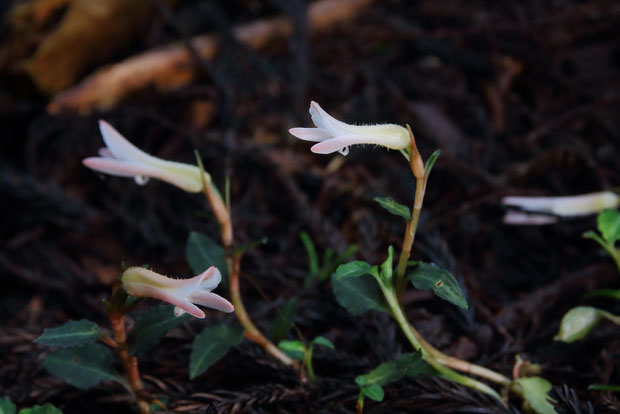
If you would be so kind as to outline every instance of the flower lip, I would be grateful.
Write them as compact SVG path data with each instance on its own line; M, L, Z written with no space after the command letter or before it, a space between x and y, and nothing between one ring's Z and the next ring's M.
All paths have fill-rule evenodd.
M349 146L359 144L371 144L384 146L391 149L403 149L410 144L409 132L399 125L391 124L363 125L350 125L336 119L323 110L318 103L312 101L309 109L312 120L317 128L308 128L298 127L289 129L289 133L300 139L318 143L311 147L311 151L320 154L329 154L337 151L347 156Z
M106 147L99 150L99 157L90 157L83 160L83 165L89 168L102 173L124 177L135 177L137 183L144 184L148 177L156 178L180 188L188 192L201 192L203 187L199 168L195 166L176 162L163 160L145 153L131 143L109 124L105 121L99 120L99 127Z
M511 207L517 207L529 212L546 213L566 217L574 217L593 214L608 208L614 208L620 205L620 197L613 192L608 191L573 196L551 197L537 197L515 196L510 196L502 198L502 204Z
M194 304L198 304L228 313L234 311L233 305L225 299L218 295L211 292L221 281L221 275L218 269L213 266L196 276L188 279L174 279L140 267L130 267L124 271L121 280L124 288L128 294L138 297L152 297L175 305L175 314L178 316L185 312L199 318L205 318L205 313Z

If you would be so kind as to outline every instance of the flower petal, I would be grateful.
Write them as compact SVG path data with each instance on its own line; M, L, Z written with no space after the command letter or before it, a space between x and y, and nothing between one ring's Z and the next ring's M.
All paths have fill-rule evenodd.
M188 298L191 301L197 304L211 308L220 311L224 312L229 313L234 311L234 306L228 301L222 297L214 293L201 290L199 290L191 293Z
M218 286L221 281L222 277L220 271L216 267L212 266L200 275L204 275L204 276L200 283L198 287L199 290L210 291L214 289Z
M137 163L119 160L115 158L109 158L91 157L85 159L82 161L83 165L96 171L111 175L124 177L147 176L155 176L159 173L157 170L144 164Z
M549 215L537 214L530 214L518 211L509 210L503 218L503 223L510 225L544 225L553 224L558 222L558 218L554 216Z
M320 154L327 154L342 150L349 146L359 144L366 144L383 145L382 142L381 137L370 135L348 134L346 135L340 135L316 144L311 147L312 152Z
M144 163L148 163L151 156L141 150L128 141L127 139L108 123L103 120L99 120L99 127L104 141L107 147L117 159L138 161Z
M98 151L99 156L103 158L116 158L112 152L106 147L102 147L104 148L100 148Z
M352 126L336 119L323 110L317 102L311 100L311 103L309 111L313 122L318 128L326 130L333 136L354 132L350 129Z
M319 128L308 128L298 127L289 129L289 133L298 138L305 141L320 142L327 139L333 136L326 130Z

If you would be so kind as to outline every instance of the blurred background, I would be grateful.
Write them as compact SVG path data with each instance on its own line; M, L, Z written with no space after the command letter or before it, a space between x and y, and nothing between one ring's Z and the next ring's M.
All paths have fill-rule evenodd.
M401 246L403 223L371 201L374 196L390 196L408 206L413 200L414 180L399 152L369 147L354 147L348 156L311 154L308 144L287 134L290 127L312 125L307 110L312 99L343 122L411 124L423 157L440 148L441 155L431 175L413 257L449 268L466 289L471 309L463 312L426 294L413 292L404 298L410 317L429 341L445 351L510 374L516 353L542 366L544 376L560 387L558 399L578 413L590 401L599 413L620 411L617 393L586 391L589 383L620 383L618 368L620 335L612 324L603 324L586 340L570 345L552 342L564 311L581 303L596 304L615 310L605 299L583 300L584 291L619 285L613 263L580 234L596 226L593 216L542 227L510 227L502 224L501 198L508 195L572 195L619 187L620 107L620 3L616 1L533 0L497 2L470 0L216 0L29 0L3 2L0 44L0 188L2 210L0 236L0 392L22 406L51 401L68 412L128 412L128 398L118 384L81 392L50 376L38 365L46 349L31 342L43 329L73 319L107 320L101 303L120 274L121 260L130 265L148 264L161 273L189 276L184 247L192 229L217 237L217 226L204 199L157 181L139 187L130 179L100 176L80 164L103 146L96 120L105 119L142 150L161 158L193 163L196 148L220 189L229 177L236 242L241 245L267 236L268 243L248 252L243 262L245 302L257 323L267 330L277 308L289 297L299 296L295 324L305 336L327 335L336 344L337 352L317 351L316 370L322 379L315 387L301 390L295 376L270 363L258 348L246 342L195 381L187 380L189 345L201 321L183 326L142 362L149 392L169 395L171 411L196 412L353 412L358 391L352 378L409 347L386 315L370 313L355 319L335 303L328 282L303 289L309 263L299 233L307 231L321 255L327 248L342 253L349 244L357 244L356 257L371 262L383 261L388 245ZM410 380L391 386L383 403L367 406L368 412L462 412L519 412L519 405L506 409L470 392L436 380ZM206 323L226 316L210 314Z

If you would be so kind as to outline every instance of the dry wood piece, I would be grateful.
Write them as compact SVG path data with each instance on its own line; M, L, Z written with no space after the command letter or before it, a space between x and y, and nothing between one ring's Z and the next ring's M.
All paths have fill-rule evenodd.
M173 89L188 83L193 79L197 72L193 57L186 47L179 42L166 47L143 53L116 64L100 69L77 86L57 95L48 106L48 112L57 113L66 110L73 110L85 114L97 109L102 110L111 108L130 93L151 86L161 90ZM309 5L308 14L309 30L319 31L344 21L350 20L373 0L320 0ZM269 43L272 39L290 36L294 30L291 24L284 16L252 23L237 27L233 32L237 40L255 49L260 49ZM217 37L213 35L202 35L192 39L193 45L201 57L208 59L213 57L217 49Z
M109 56L133 38L148 22L153 10L148 1L144 0L129 1L119 0L74 0L69 3L69 7L60 24L59 28L42 42L30 60L26 64L26 69L41 90L47 93L55 93L73 85L87 67ZM41 13L50 14L45 8ZM37 19L44 18L38 15ZM57 3L52 5L58 7Z

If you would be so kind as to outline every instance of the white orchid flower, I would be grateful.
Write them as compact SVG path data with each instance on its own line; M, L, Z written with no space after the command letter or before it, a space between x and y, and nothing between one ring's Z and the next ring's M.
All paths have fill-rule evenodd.
M609 191L581 195L561 197L528 197L510 196L502 199L502 204L512 207L517 207L529 212L553 214L553 215L565 217L574 217L598 213L603 210L610 208L617 208L620 204L620 197L613 192Z
M320 154L329 154L337 151L344 155L348 154L349 146L357 144L372 144L384 146L391 149L405 149L410 143L410 136L408 131L403 127L393 124L361 125L350 125L335 119L322 109L317 102L312 101L309 109L312 120L317 128L292 128L288 131L296 137L303 140L317 143L310 148L312 152Z
M198 318L205 318L205 313L194 304L196 304L227 313L234 311L233 305L225 299L218 295L210 292L221 282L221 275L218 269L212 266L201 274L189 279L173 279L141 267L130 267L124 271L121 280L124 289L129 295L137 297L152 297L175 305L175 315L179 316L184 313L188 313Z
M195 166L177 162L163 160L152 156L142 151L132 144L107 122L100 120L99 124L101 133L106 146L99 151L100 157L91 157L83 160L83 165L96 171L112 175L124 177L134 177L137 184L145 185L149 177L158 179L180 188L185 191L194 193L202 191L203 187L199 168Z

